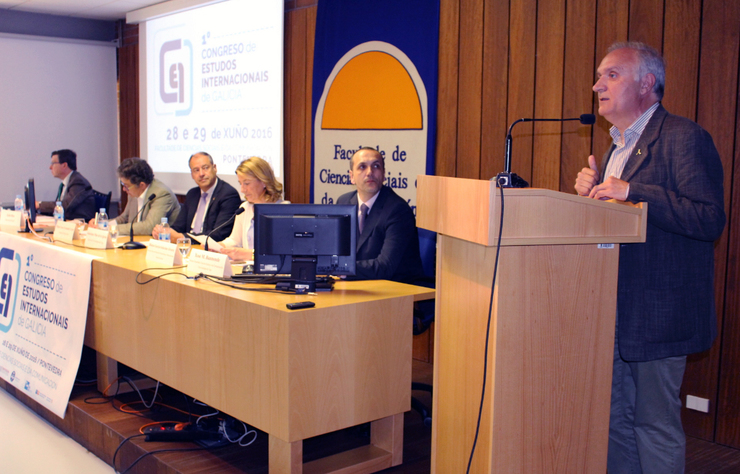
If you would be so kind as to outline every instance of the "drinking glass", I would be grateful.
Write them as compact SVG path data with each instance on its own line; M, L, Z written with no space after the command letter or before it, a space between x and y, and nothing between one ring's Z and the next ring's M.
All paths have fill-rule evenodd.
M77 218L73 221L77 227L79 234L81 240L85 240L86 236L86 223L84 219L80 218Z
M181 254L184 260L186 258L190 250L191 246L191 238L178 238L176 243L177 249Z
M117 238L119 237L119 231L116 220L110 220L108 223L108 229L114 246L115 246L117 242Z

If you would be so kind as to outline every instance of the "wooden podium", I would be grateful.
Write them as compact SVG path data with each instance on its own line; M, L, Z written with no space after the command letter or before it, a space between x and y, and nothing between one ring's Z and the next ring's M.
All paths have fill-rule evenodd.
M648 206L605 202L543 189L504 189L503 230L494 292L491 298L492 279L496 260L502 200L495 182L419 175L417 195L417 226L438 232L432 447L432 473L465 473L474 440L481 398L489 305L492 301L484 399L479 433L470 473L604 473L606 466L611 379L615 322L619 243L644 242Z

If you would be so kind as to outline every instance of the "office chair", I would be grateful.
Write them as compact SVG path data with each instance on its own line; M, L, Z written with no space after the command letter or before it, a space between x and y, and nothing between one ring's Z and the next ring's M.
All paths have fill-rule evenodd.
M418 229L419 237L420 252L425 275L424 277L418 278L412 282L415 285L431 288L435 288L436 256L436 242L437 238L436 233L425 229ZM427 300L418 302L414 304L413 320L413 334L418 335L428 330L432 322L434 322L435 310L435 300ZM418 399L412 396L411 401L412 408L421 415L425 426L431 428L432 421L431 416L431 409L425 405ZM433 396L433 389L432 385L418 382L412 382L412 391L424 391Z
M95 196L96 209L105 208L106 213L110 215L110 204L111 200L112 192L105 194L95 190L93 190L94 198Z

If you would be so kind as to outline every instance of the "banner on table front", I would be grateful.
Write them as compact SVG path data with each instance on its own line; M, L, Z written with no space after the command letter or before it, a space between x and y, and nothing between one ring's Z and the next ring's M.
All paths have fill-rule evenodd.
M92 257L84 254L0 232L0 377L60 417L64 416L80 361L84 338L90 288Z
M334 203L339 196L354 189L349 176L350 158L360 147L371 147L380 151L384 158L386 171L385 184L408 201L415 211L416 175L434 173L439 14L439 2L426 0L379 0L372 2L340 0L322 0L318 5L314 56L313 99L312 202Z

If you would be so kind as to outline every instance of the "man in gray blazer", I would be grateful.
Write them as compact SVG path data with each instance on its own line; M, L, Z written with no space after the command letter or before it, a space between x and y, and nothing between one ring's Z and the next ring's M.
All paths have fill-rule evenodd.
M685 438L681 423L679 394L688 354L709 350L716 335L716 320L713 283L714 257L713 243L722 233L725 223L722 164L710 135L694 122L668 113L661 105L665 80L664 60L654 49L641 43L614 44L597 69L597 80L592 89L598 94L599 113L614 125L610 131L614 141L598 168L593 155L588 157L589 165L578 174L575 187L578 194L592 198L648 203L648 221L646 243L621 245L608 458L608 473L682 473L685 465Z
M135 235L151 235L153 228L160 223L162 217L167 217L170 224L174 222L178 215L180 208L176 195L163 183L155 178L152 170L147 162L139 158L128 158L120 164L117 171L122 185L129 197L127 205L123 213L116 218L120 235L128 235L132 225Z

